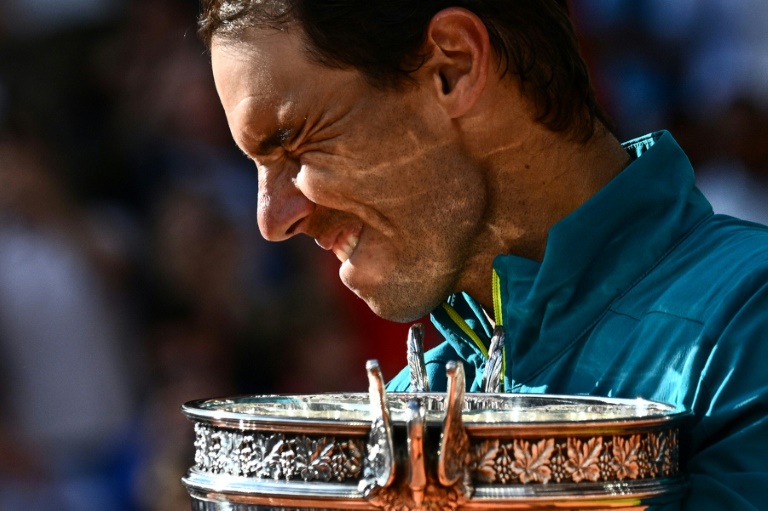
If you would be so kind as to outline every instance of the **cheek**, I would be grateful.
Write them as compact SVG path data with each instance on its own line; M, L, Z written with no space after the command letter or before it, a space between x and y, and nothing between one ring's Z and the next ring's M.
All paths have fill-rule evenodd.
M348 172L344 172L345 162L321 153L308 153L301 156L300 161L300 168L295 178L295 183L302 193L315 203L324 204L338 200L344 193L344 187L349 181Z
M315 153L302 156L300 169L295 179L296 186L313 202L323 205L342 208L349 207L350 203L357 203L367 205L380 205L405 200L404 192L408 187L408 183L400 177L404 171L386 162L372 165L370 155L364 153L365 158L336 156L327 154Z
M435 195L440 196L440 201L454 200L473 186L470 167L455 150L457 146L449 135L432 133L423 125L415 126L412 121L390 124L380 122L366 124L351 135L334 137L332 144L301 154L301 171L296 178L296 184L307 197L317 204L366 216L383 216L394 222L405 217L415 223L419 223L423 205L429 204L428 209L435 213Z

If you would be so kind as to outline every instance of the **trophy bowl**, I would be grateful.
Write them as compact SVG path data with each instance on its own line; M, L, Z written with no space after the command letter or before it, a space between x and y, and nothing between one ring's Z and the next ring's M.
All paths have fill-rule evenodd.
M462 365L448 364L448 392L386 393L378 366L369 362L369 393L252 396L191 401L181 409L195 425L195 463L182 480L192 499L193 511L254 511L296 509L436 510L457 509L641 509L651 505L680 500L686 483L680 468L679 426L688 413L672 406L647 400L535 394L465 393Z

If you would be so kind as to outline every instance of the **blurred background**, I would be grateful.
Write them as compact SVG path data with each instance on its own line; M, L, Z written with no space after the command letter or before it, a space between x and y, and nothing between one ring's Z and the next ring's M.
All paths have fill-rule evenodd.
M256 174L231 141L213 86L207 55L195 35L196 0L0 0L0 406L0 511L182 511L190 508L179 478L192 463L192 429L178 409L186 400L226 395L283 392L365 391L364 360L378 358L388 378L404 365L407 326L381 321L338 282L336 258L304 239L274 245L260 239L255 218ZM578 0L571 4L600 98L616 122L620 138L627 139L658 129L669 128L693 160L700 185L719 211L768 224L768 4L763 0ZM426 344L438 342L430 330Z

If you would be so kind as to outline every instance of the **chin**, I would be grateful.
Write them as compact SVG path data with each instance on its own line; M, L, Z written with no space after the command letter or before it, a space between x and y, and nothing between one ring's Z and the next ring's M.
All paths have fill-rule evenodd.
M384 307L378 304L367 301L366 302L374 313L380 317L389 321L400 323L407 323L415 321L422 318L430 312L431 310L427 312L415 312L406 308Z
M393 322L406 323L421 319L432 312L447 297L447 293L440 293L433 284L435 279L426 280L415 275L404 274L391 268L379 268L375 271L361 271L362 267L348 264L342 264L339 273L342 282L369 306L376 315Z
M429 314L440 304L441 300L429 300L410 289L399 288L389 284L382 289L364 291L351 288L369 307L375 314L386 320L401 323L406 323L418 320Z

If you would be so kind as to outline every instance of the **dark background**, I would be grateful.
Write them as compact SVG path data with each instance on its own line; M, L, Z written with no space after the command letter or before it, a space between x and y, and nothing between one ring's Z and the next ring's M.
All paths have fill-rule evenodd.
M0 406L0 510L115 511L186 511L190 504L178 479L191 464L191 427L179 412L180 404L190 399L247 393L365 391L364 360L378 357L388 378L404 365L406 327L381 321L338 282L336 258L305 238L274 245L260 239L255 219L256 174L232 143L213 85L207 56L195 35L196 0L0 0ZM763 0L580 0L572 5L599 96L625 139L664 128L670 129L693 160L700 184L719 211L768 223L768 4ZM430 331L427 344L438 342Z

